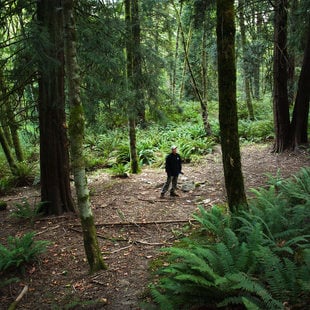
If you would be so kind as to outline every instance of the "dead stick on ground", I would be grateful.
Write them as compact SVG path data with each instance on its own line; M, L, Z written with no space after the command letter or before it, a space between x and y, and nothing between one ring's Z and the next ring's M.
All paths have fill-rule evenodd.
M109 253L112 254L119 252L123 250L125 250L133 246L131 245L124 247L113 251Z
M193 222L197 222L197 220L193 219L187 219L185 220L168 220L156 221L138 222L117 222L99 223L95 224L95 226L122 226L131 225L136 226L141 225L145 225L156 224L154 225L161 224L166 224L181 223L185 223L187 222L191 224ZM74 224L76 225L72 225L72 227L80 227L80 224Z
M28 285L26 285L18 296L13 303L9 306L8 310L15 310L18 304L24 295L27 293L28 289Z
M48 231L54 230L60 227L60 225L57 225L57 226L49 228L47 228L47 229L42 231L35 234L36 236L44 233Z

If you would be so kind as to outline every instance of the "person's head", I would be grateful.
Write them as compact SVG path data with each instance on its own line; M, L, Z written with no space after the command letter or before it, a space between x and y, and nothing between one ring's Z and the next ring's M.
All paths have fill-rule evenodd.
M177 151L177 146L173 145L171 148L171 152L175 154Z

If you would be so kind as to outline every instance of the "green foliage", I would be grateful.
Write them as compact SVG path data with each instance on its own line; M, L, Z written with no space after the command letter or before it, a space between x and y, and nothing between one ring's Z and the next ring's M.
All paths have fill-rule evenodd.
M16 283L21 279L14 277L13 278L9 278L7 279L1 278L0 281L0 290L3 286L4 287L12 283Z
M25 264L30 262L36 259L38 255L44 252L49 243L48 241L34 241L34 232L29 232L20 238L9 236L7 240L7 247L1 244L0 245L0 271L6 271L11 268L21 268Z
M23 202L22 203L18 203L15 205L16 209L11 212L10 217L20 220L30 220L31 224L34 220L41 215L40 211L42 207L44 204L44 202L39 202L39 203L35 205L31 205L27 200L23 200Z
M17 187L18 186L30 185L32 184L35 177L35 175L36 167L34 163L31 163L25 161L17 163L16 168L14 172L14 181Z
M264 120L258 120L254 121L244 120L240 120L238 124L239 126L239 135L241 140L245 140L253 142L257 142L266 141L272 139L274 136L274 131L273 120L271 119L268 119Z
M217 207L213 207L209 212L200 206L199 213L193 215L200 224L199 233L194 234L169 248L161 249L167 254L164 258L168 261L156 271L159 278L149 287L154 301L163 309L177 309L204 306L220 308L230 307L234 305L241 305L247 309L284 309L284 305L298 309L304 309L309 302L310 252L309 240L310 236L309 191L310 168L303 168L294 178L277 182L277 186L272 185L267 189L252 190L257 196L250 202L250 211L243 211L239 214L229 214Z
M0 176L1 176L0 181L0 193L5 193L7 192L14 187L20 186L31 185L33 184L35 177L37 169L36 168L36 164L25 161L16 164L16 168L14 170L14 175L12 175L10 171L4 166L2 161L3 169L0 167L1 171Z
M120 177L127 176L127 174L129 171L129 166L130 165L126 164L125 165L120 163L118 164L114 164L111 169L111 172L113 176L118 176Z
M14 186L13 179L11 176L5 176L0 179L0 194L4 194L6 193Z

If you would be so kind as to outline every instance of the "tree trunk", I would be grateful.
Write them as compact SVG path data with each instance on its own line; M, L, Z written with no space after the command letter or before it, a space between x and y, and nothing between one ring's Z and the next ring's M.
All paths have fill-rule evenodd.
M183 29L180 15L173 0L171 0L171 2L175 10L177 17L177 21L179 26L182 44L184 49L185 61L190 74L190 77L194 91L198 100L200 104L201 109L201 113L205 131L207 136L211 134L211 128L208 119L207 105L202 96L199 90L199 88L193 72L191 64L190 64L188 52L189 52L189 40L190 36L189 34L188 39L187 43L186 41ZM190 26L190 32L191 30L192 26L192 22Z
M306 44L301 72L299 77L297 93L294 107L291 128L292 138L291 141L293 150L300 145L308 143L308 121L309 111L310 89L310 24L309 22L308 31L307 42Z
M98 242L94 220L89 197L89 192L85 170L85 162L83 152L83 146L85 123L85 118L80 96L80 76L77 62L76 47L76 29L73 11L73 0L64 0L65 42L66 61L68 93L70 112L69 133L71 149L71 159L79 211L83 232L84 246L88 262L90 267L90 271L93 272L103 269L107 269L102 257Z
M296 92L296 81L297 83L295 66L296 58L296 50L292 45L290 49L289 47L288 62L288 96L289 104L290 106L294 104L294 99ZM290 8L289 15L290 17L288 33L290 33L290 36L294 38L299 35L298 34L299 28L297 15L296 13L298 10L298 0L294 0L290 1Z
M133 51L133 83L135 95L135 104L137 108L137 116L139 124L144 128L146 127L145 105L143 96L142 69L141 41L140 34L141 30L140 27L139 8L139 4L138 0L133 0L131 8L132 8L131 21L132 29Z
M16 174L17 166L15 161L14 158L11 153L10 148L7 142L3 131L1 127L0 128L0 143L2 147L4 153L12 174L13 175L15 175Z
M251 96L249 73L247 69L247 57L245 52L246 50L246 36L245 27L244 14L243 10L244 6L245 5L244 0L239 0L239 19L241 38L241 44L243 56L243 67L242 65L243 71L244 86L245 92L245 99L248 111L248 116L250 120L254 120L254 111Z
M133 1L125 0L125 17L127 33L126 43L127 61L127 80L129 91L135 85L134 79L135 79L134 75L135 71L134 64L135 64L134 57L134 48L133 46L134 42L133 38L132 11L133 9L131 5ZM139 167L136 146L136 114L137 108L134 103L135 95L134 98L130 98L129 100L127 112L128 116L129 137L130 143L130 155L131 173L139 173Z
M17 127L13 112L8 98L7 91L5 84L2 70L1 69L0 82L0 92L3 99L2 105L0 107L1 118L0 121L0 143L2 147L12 173L14 175L17 167L14 159L10 149L13 145L16 155L17 161L21 162L23 159L23 155L17 131ZM4 130L5 127L8 130Z
M236 77L235 54L235 49L234 42L235 38L234 7L234 0L217 0L217 42L218 64L219 109L219 117L221 137L222 154L226 191L227 191L228 205L231 212L236 212L241 208L247 208L247 203L241 166L241 160L238 131L237 107L236 96Z
M203 25L202 45L201 49L202 51L201 53L202 71L201 75L202 79L202 99L201 106L202 114L202 118L204 129L206 136L211 136L212 134L211 128L208 117L208 101L207 97L208 93L207 86L207 48L206 44L207 38L207 24L205 19L204 18Z
M42 0L37 2L37 6L38 26L40 30L42 49L37 51L41 56L38 64L39 76L39 95L38 99L39 105L40 150L41 193L41 199L44 204L41 210L48 214L54 214L59 215L65 212L74 211L74 207L71 194L69 174L69 159L65 109L64 82L64 62L63 39L63 18L61 0Z
M288 76L287 73L287 0L276 0L275 13L274 43L274 78L273 111L274 115L275 137L274 152L281 153L290 146L290 131L289 108L287 85Z

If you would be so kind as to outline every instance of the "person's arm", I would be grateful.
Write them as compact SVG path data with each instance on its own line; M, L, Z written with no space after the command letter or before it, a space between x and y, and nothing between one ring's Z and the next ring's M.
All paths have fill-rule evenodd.
M168 176L171 176L171 169L170 156L168 155L166 156L165 165L165 170Z
M179 157L179 173L182 174L183 174L182 169L182 160L180 154Z

